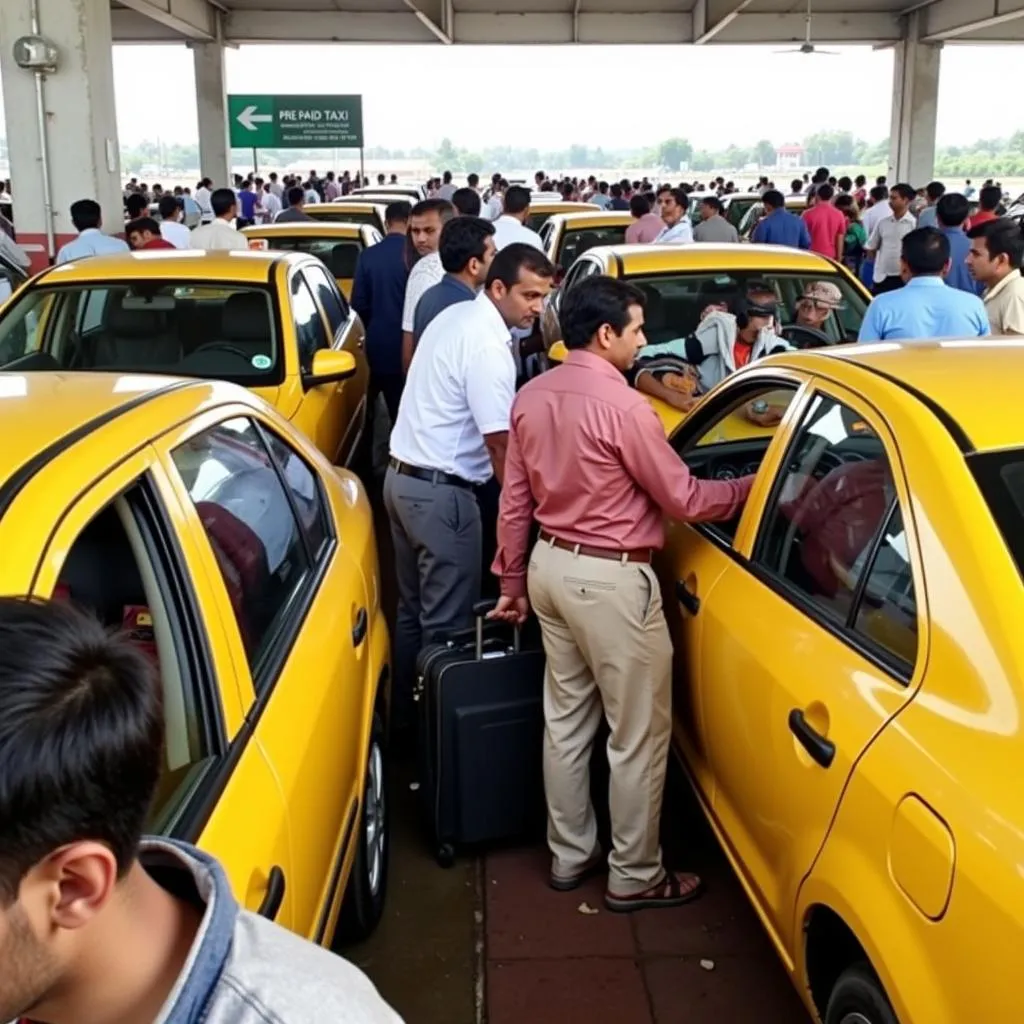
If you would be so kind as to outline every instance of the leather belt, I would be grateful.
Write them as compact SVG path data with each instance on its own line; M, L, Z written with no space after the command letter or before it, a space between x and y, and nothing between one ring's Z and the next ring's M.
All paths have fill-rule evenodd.
M632 563L650 563L652 558L652 549L640 549L629 551L606 549L577 544L555 537L543 529L538 532L541 540L559 549L600 559Z
M391 456L389 460L390 467L400 475L407 476L433 484L445 484L475 491L476 485L458 476L441 471L422 468L405 463Z

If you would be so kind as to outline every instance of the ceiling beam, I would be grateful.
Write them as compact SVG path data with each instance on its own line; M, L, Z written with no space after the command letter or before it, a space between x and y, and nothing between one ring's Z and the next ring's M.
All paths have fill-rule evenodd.
M404 0L405 5L428 30L441 42L446 45L452 45L453 41L452 36L416 6L413 0Z
M923 42L936 43L959 38L972 33L992 28L1024 18L1024 0L937 0L924 13L925 20L921 38Z
M695 45L702 45L710 41L727 27L751 4L753 0L740 0L740 2L713 25L704 29L694 40Z
M214 5L205 0L118 0L122 6L159 24L186 39L208 42L213 41L217 38L217 19L221 10L220 5Z
M902 40L901 20L895 15L882 12L851 11L847 12L825 12L813 15L812 32L813 42L817 44L853 44L874 45ZM756 13L744 12L715 39L718 44L729 45L803 43L806 31L806 15L802 13Z

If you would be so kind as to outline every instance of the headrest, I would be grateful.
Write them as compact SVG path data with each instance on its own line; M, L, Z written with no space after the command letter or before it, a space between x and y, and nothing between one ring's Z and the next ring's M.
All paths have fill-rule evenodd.
M339 243L332 248L329 258L329 268L334 278L350 279L355 277L356 267L360 252L360 247L351 243Z
M165 332L167 323L165 311L134 308L126 308L118 303L113 303L107 315L107 327L113 333L121 337L142 339Z
M271 328L268 315L268 304L265 296L258 292L242 292L231 295L225 302L222 313L222 331L223 338L242 341L269 340Z

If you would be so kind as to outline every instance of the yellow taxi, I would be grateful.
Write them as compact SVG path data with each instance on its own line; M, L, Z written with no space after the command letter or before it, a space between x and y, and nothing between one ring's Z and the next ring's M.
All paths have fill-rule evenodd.
M596 204L580 202L571 202L544 199L532 202L525 222L525 226L536 232L540 232L551 217L558 215L591 212L600 212L600 208Z
M249 391L233 384L121 373L7 373L0 373L0 426L6 439L0 459L0 543L5 551L0 578L2 593L71 600L91 610L111 628L126 630L158 664L166 722L165 760L149 830L195 843L220 859L240 902L310 940L329 946L336 937L368 935L380 917L387 887L388 819L385 799L389 656L371 508L356 477L335 467L292 425Z
M363 455L369 371L364 349L364 328L319 258L301 253L263 252L210 252L157 250L91 258L55 266L38 275L0 311L0 368L20 371L108 371L186 376L232 381L250 388L272 404L334 463L347 466Z
M577 260L554 298L544 334L550 345L548 359L555 364L564 360L565 348L558 336L557 313L564 295L584 279L598 274L626 280L640 288L646 296L645 331L649 346L659 345L690 336L699 324L703 311L711 305L727 305L745 293L749 281L763 282L775 291L780 313L779 334L797 347L815 347L855 341L871 296L857 278L841 265L813 252L775 246L698 243L682 245L609 246L591 249ZM802 296L816 283L827 283L837 288L842 303L814 328L803 323ZM686 414L654 396L650 400L669 433L679 424ZM737 417L736 427L754 435L761 431L753 423L744 426Z
M324 222L291 222L248 227L241 232L248 237L252 248L274 251L305 252L319 258L333 276L346 299L350 299L359 255L365 249L381 241L381 232L374 226L367 224Z
M373 226L382 233L386 231L385 214L387 203L382 201L369 201L347 197L332 202L312 204L303 207L306 214L314 220L341 223L366 224Z
M629 212L596 210L591 212L552 215L544 224L539 232L546 254L550 260L564 272L568 271L578 258L591 249L599 246L620 245L624 243L626 230L635 220Z
M1024 659L1020 625L1024 609L1024 432L1019 413L1024 346L1013 341L974 340L846 346L769 357L727 378L674 432L670 442L695 475L707 479L755 478L741 516L716 525L669 522L666 548L655 560L675 647L674 740L706 813L804 1002L825 1024L956 1024L1023 1019L1017 960L1024 937L1024 810L1018 777L1024 760ZM789 397L782 423L762 439L720 441L718 427L742 405L780 391Z

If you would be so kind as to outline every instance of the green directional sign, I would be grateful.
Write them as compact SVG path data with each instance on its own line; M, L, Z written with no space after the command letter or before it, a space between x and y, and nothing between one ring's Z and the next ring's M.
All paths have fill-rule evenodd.
M234 148L361 148L363 144L362 109L361 95L316 96L298 95L229 95L228 102L230 145Z

